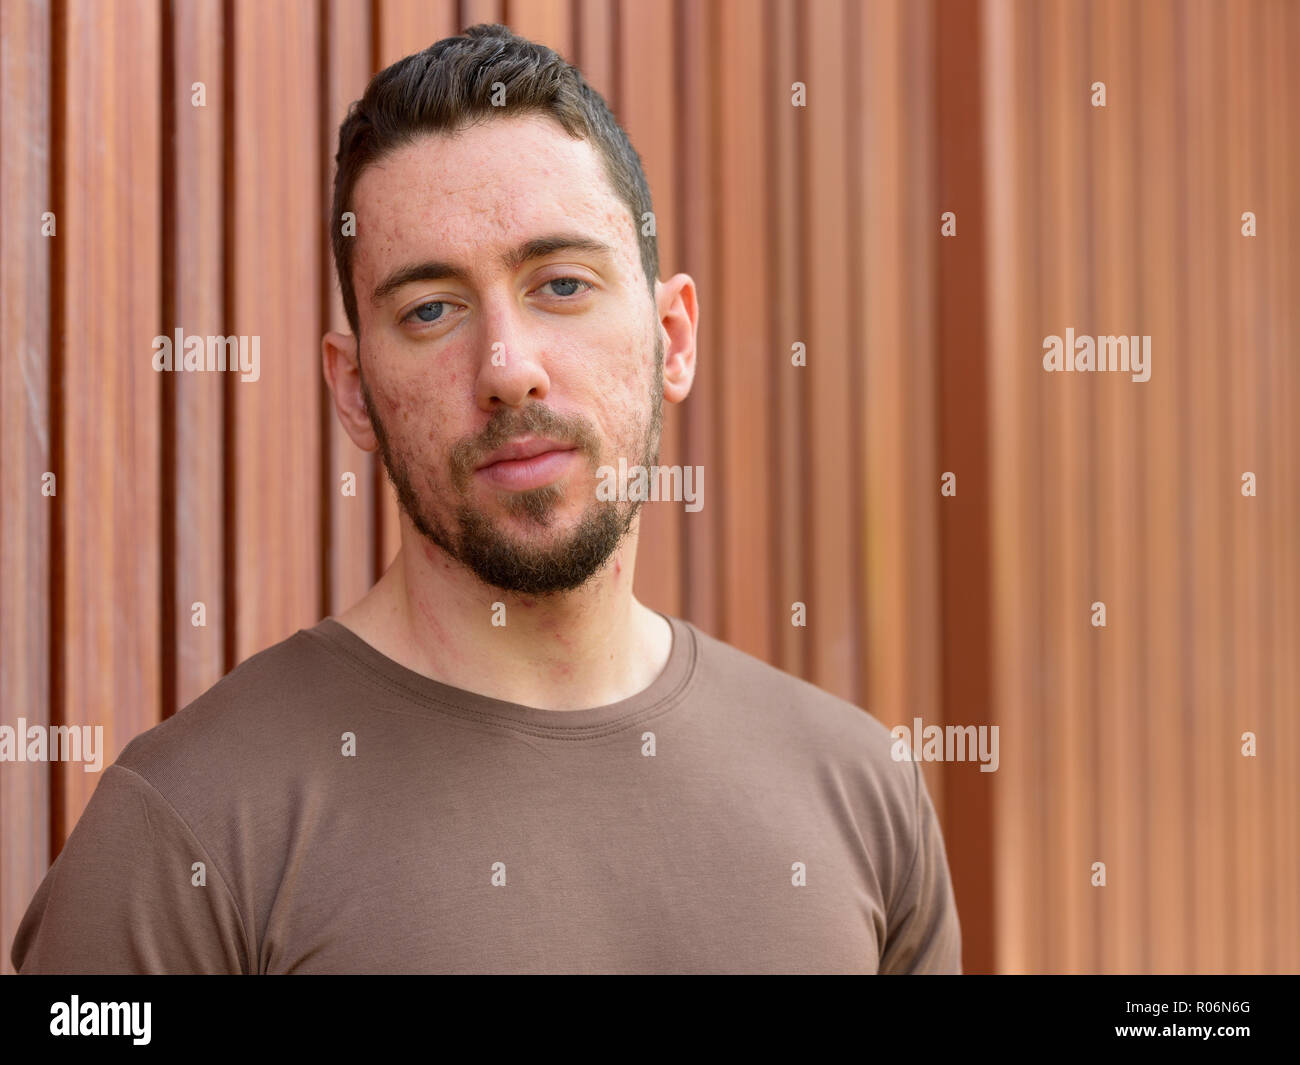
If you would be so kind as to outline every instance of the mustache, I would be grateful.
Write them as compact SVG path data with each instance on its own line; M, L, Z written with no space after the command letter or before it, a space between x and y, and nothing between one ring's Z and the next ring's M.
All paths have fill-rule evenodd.
M535 402L521 409L498 408L480 434L460 440L452 447L449 460L452 478L458 487L464 488L482 459L515 437L523 435L535 435L570 444L593 460L599 453L600 443L593 426L580 415L563 415Z

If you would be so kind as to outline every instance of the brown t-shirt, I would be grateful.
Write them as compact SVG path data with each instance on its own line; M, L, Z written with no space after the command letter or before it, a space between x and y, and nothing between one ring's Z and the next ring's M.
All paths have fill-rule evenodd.
M14 940L11 959L21 972L102 973L789 973L960 972L960 931L941 834L917 762L893 760L888 730L864 711L710 637L675 617L670 661L651 687L619 703L574 712L529 708L447 686L395 663L333 619L327 618L247 660L178 714L134 739L104 773L82 817L40 886Z

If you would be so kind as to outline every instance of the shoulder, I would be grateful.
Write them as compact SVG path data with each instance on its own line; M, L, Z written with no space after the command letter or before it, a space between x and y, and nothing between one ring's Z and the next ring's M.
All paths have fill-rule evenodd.
M696 638L699 656L697 687L700 695L732 707L742 728L760 731L790 758L799 757L846 774L909 819L915 814L919 776L917 765L905 756L895 757L902 748L884 724L864 708L776 667L718 639L687 623Z
M138 736L125 747L115 763L143 778L167 797L186 796L203 783L254 783L258 771L300 744L304 725L316 716L326 691L337 683L338 663L323 641L310 630L301 630L246 659L172 716Z

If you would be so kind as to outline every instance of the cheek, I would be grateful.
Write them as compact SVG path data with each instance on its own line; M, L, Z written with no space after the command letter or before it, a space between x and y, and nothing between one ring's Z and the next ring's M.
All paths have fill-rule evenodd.
M641 446L641 439L650 416L650 395L642 377L636 375L638 368L628 368L633 372L626 376L610 376L606 378L599 393L592 398L587 408L588 413L596 422L606 447L614 454L626 454L631 462Z
M640 336L629 345L628 335L625 331L610 339L605 351L606 363L601 373L592 375L594 390L593 401L605 428L607 439L623 440L638 430L648 417L655 361L652 334ZM611 360L608 352L616 352Z
M391 446L405 455L426 460L431 456L442 454L451 444L444 437L447 426L457 424L449 400L451 393L445 387L437 387L417 377L400 381L387 379L382 387L372 387L372 393Z

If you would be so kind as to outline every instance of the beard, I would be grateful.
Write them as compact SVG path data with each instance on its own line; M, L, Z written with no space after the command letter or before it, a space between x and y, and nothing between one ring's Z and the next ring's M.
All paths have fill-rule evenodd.
M382 459L402 510L419 533L490 586L525 595L544 596L573 590L585 584L603 567L626 536L642 501L597 501L595 494L572 531L552 545L535 545L518 540L470 500L469 490L475 466L485 457L515 436L533 434L572 444L594 466L600 456L600 440L590 422L580 416L562 416L537 402L518 409L499 407L480 434L457 441L449 453L449 480L456 497L451 530L417 492L408 459L394 450L380 420L362 374L362 396L378 442ZM542 529L551 526L566 490L554 482L529 490L500 495L510 515ZM655 361L639 464L648 469L657 463L662 424L663 343L656 324Z

